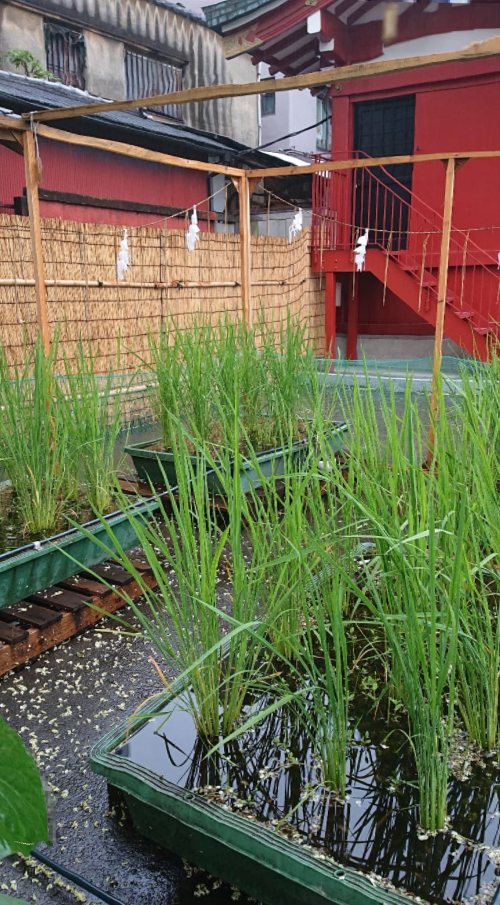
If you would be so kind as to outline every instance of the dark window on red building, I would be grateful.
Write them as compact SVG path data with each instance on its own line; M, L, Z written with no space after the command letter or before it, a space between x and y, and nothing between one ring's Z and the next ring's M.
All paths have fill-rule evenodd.
M155 95L172 93L182 89L182 71L180 67L159 58L127 49L125 59L127 99L131 100ZM169 105L155 106L148 109L178 120L182 119L181 105Z
M47 63L47 69L64 84L85 90L85 43L83 35L79 32L54 23L44 22Z

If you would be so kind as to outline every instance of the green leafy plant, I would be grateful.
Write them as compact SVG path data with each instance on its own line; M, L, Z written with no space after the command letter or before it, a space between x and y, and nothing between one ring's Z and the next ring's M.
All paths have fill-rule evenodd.
M22 69L25 76L53 81L61 81L41 65L40 61L30 52L26 50L17 49L8 52L5 59L17 68Z
M0 859L14 853L28 854L39 842L49 842L45 796L38 771L33 758L28 752L18 734L0 717Z

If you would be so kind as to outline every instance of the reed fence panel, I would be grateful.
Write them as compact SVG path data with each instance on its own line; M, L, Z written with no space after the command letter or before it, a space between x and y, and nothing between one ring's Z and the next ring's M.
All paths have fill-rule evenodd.
M117 281L116 262L123 234L123 227L55 220L42 220L42 236L49 320L53 334L60 323L60 353L72 360L79 337L89 342L98 355L99 372L105 373L110 365L125 370L138 366L137 355L148 360L148 332L156 332L170 315L182 330L195 318L238 317L241 313L240 262L240 235L202 233L194 253L187 250L184 230L163 230L151 227L132 227L128 232L130 265L123 281ZM273 325L277 335L288 314L310 325L311 340L318 354L323 354L325 344L324 291L319 276L312 274L310 266L310 233L306 229L291 242L279 237L252 237L252 294L255 317L261 311L267 324ZM28 222L27 218L0 215L0 340L7 348L12 362L21 360L25 341L31 346L37 332L34 278ZM72 285L52 285L53 280L71 281ZM120 337L121 358L116 360Z

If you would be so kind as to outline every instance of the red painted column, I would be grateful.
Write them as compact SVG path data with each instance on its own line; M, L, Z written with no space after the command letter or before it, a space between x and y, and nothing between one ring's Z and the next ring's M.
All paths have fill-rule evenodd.
M352 129L350 99L349 97L340 95L332 90L330 91L332 98L332 159L341 159L347 157L351 149L351 142L352 138L351 133Z
M358 324L359 300L359 276L356 280L354 288L350 291L348 303L348 322L347 345L346 358L349 360L357 360Z
M325 323L326 345L326 357L335 359L336 355L336 274L333 272L327 272L325 276L326 277L325 296Z

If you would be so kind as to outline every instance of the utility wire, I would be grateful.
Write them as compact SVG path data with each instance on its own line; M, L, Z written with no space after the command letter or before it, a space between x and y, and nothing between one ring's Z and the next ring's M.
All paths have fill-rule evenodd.
M330 121L331 117L327 116L321 120L312 125L280 137L250 150L246 149L237 153L235 159L249 153L257 152L277 143L304 133L313 129L315 129L329 121Z

